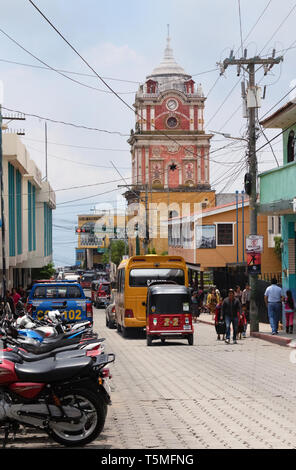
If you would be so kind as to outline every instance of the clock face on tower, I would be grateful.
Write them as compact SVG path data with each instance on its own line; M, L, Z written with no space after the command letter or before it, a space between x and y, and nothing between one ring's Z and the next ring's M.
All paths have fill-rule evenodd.
M171 111L175 111L173 110L177 109L178 105L177 101L174 99L169 99L166 104L167 108Z

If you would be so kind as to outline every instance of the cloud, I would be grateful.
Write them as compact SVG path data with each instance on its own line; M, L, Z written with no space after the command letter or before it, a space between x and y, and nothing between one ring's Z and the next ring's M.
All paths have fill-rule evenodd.
M106 42L90 48L84 52L84 57L87 57L87 60L92 64L99 67L100 70L107 68L111 68L121 66L128 67L131 65L142 66L145 62L144 58L126 44L118 46L110 42Z

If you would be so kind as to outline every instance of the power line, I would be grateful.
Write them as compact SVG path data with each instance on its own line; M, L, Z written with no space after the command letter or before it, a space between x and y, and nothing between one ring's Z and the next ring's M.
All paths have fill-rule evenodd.
M231 89L227 95L226 97L218 108L217 110L212 116L206 124L206 127L208 127L210 123L216 116L219 112L228 99L235 89L240 82L241 80L239 77L239 79Z
M277 28L274 32L271 37L264 46L261 50L258 55L260 55L263 50L264 50L267 45L273 38L286 21L292 13L295 8L296 8L296 4L294 4L294 5L289 12L286 17L285 17Z
M76 49L64 36L54 25L46 16L35 4L32 0L28 0L32 5L39 13L45 20L56 32L63 40L74 52L84 63L104 84L123 104L130 109L133 113L142 118L142 116L131 107L128 103L115 92L110 86L96 71L87 61ZM178 144L179 148L180 146L178 141L169 135L162 131L157 129L153 126L156 133L164 136L168 139ZM196 154L189 149L187 151L194 155Z
M64 161L84 166L100 168L111 169L112 167L110 166L93 164L91 163L87 163L83 161L78 161L70 159L67 159L63 157L58 156L48 153L47 155L53 158ZM29 145L28 144L27 148L37 152L39 152L39 150L34 148ZM125 170L131 169L130 168L130 167L118 167Z
M262 17L265 13L271 3L272 0L269 0L269 1L262 12L254 25L251 29L248 34L244 39L244 42L246 42L246 41L255 28Z
M44 65L46 68L55 72L67 79L75 83L90 89L92 89L96 91L107 93L112 93L109 91L100 89L84 83L70 77L63 72L62 72L46 63L46 62L39 58L23 46L2 29L0 27L0 32L4 35L20 48L36 60ZM135 93L133 92L130 92L126 93L119 93L122 94Z
M134 113L134 109L123 99L120 97L118 93L113 90L110 86L96 71L87 61L65 37L57 28L46 16L34 3L32 0L28 0L32 5L39 13L45 20L68 45L73 51L84 63L102 82L118 99Z
M0 58L0 62L3 62L15 65L19 65L21 66L40 69L45 70L49 70L49 68L45 66L44 67L42 66L31 64ZM86 73L54 68L56 69L53 69L57 72L59 72L66 73L75 75L88 77L93 78L98 78L91 74ZM111 77L101 77L107 80L134 84L138 84L142 83L140 81L136 81ZM196 73L191 75L192 77L202 75L216 71L217 71L217 67L212 69L201 72ZM120 93L123 94L131 94L136 92L134 91L129 91L131 92ZM109 92L105 90L100 90L108 93L110 93Z
M99 193L91 196L81 197L77 199L69 200L71 201L66 201L59 203L56 204L56 206L60 206L69 203L83 200L107 194L117 191L119 191L120 188L116 188L109 190L102 193Z
M105 192L94 195L88 196L81 198L68 201L60 202L62 203L57 203L56 206L60 206L65 204L82 200L89 199L93 197L95 197L119 190L119 188L117 188ZM212 152L208 153L210 157L210 154L216 152L220 150L236 144L236 142L232 142L222 147L220 148L222 149L217 149ZM165 174L166 170L165 170L160 174ZM124 179L130 179L133 177L127 177ZM134 186L134 184L132 183L128 186ZM124 178L120 177L122 178L121 179L117 181L121 181ZM177 166L177 170L181 168ZM214 161L215 163L215 159L210 161ZM149 174L152 174L152 172L149 172ZM71 189L76 189L74 188L68 188Z
M100 151L107 151L122 152L126 152L130 153L130 150L128 149L122 149L104 148L94 147L84 146L80 146L69 144L62 143L49 141L47 143L51 145L55 145L68 147L82 149ZM23 137L23 139L43 143L45 142L42 140L34 139L26 137Z
M253 26L247 35L243 40L241 38L241 43L246 42L247 39L253 31L262 17L269 6L272 0L269 0L268 4L266 6ZM208 97L209 95L215 87L221 77L221 75L218 76L218 77L211 88L207 96ZM239 47L236 52L237 53L239 49Z
M101 132L110 134L114 134L118 135L122 137L129 137L129 134L124 134L118 131L109 131L109 130L92 127L84 126L86 125L72 123L51 118L45 117L35 114L29 113L22 111L15 110L2 106L2 109L4 109L7 111L22 114L25 116L33 117L39 119L46 121L64 125L70 126L87 130Z

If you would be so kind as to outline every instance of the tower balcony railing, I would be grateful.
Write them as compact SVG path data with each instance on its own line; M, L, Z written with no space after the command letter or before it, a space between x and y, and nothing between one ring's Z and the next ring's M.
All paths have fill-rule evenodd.
M136 97L140 98L144 98L149 99L158 98L165 90L161 90L163 91L159 91L156 93L146 93L138 91L136 94ZM196 97L203 98L204 96L204 95L197 92L191 93L189 93L184 90L179 90L172 88L167 90L176 91L180 91L185 95L189 97Z

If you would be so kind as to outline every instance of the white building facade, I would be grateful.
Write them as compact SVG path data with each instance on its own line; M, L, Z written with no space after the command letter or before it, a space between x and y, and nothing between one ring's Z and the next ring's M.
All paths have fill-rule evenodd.
M3 170L3 190L4 212L5 242L6 277L6 286L9 290L13 287L27 287L31 282L31 269L43 267L52 261L52 211L56 206L55 194L48 181L42 181L41 171L30 157L25 146L16 134L8 134L2 133ZM0 265L2 274L3 264L2 237L0 237Z

